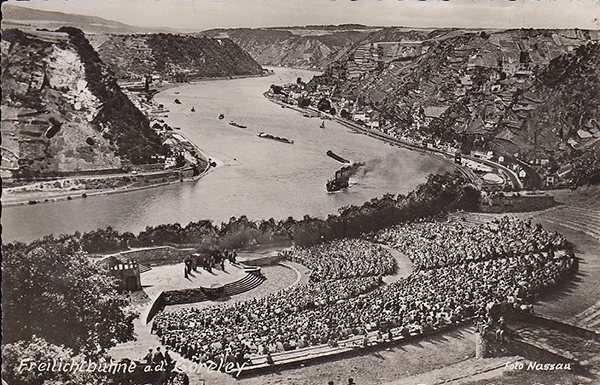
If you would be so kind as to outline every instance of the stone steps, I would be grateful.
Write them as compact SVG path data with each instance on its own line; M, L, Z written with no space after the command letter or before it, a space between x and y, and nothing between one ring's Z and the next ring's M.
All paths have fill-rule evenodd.
M600 300L599 302L573 317L568 321L571 323L582 326L589 329L600 333Z
M229 284L224 285L224 291L227 296L231 296L243 293L253 289L261 285L266 279L262 274L258 273L248 273L248 275L240 280Z
M579 222L569 221L562 218L548 217L539 218L545 220L551 223L555 224L577 231L585 234L597 240L600 240L600 230L598 227Z
M514 332L520 339L528 344L539 348L549 352L557 356L576 362L588 362L591 360L596 360L600 355L600 342L592 339L586 338L561 330L536 325L534 326L522 326L517 328Z

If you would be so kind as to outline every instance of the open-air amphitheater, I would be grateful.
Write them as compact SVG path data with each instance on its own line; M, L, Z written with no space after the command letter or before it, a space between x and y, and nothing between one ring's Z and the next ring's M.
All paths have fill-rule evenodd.
M183 279L183 264L155 267L142 274L142 284L150 299L139 306L144 315L136 326L138 341L113 349L113 356L143 356L149 347L168 346L178 362L206 368L207 363L234 363L244 366L240 376L202 371L188 372L191 383L304 384L346 383L346 374L359 384L476 383L477 379L501 379L509 373L516 382L545 379L561 384L594 383L600 379L600 268L600 209L562 204L547 210L503 216L496 214L458 213L443 221L403 224L359 239L334 241L308 248L257 249L240 253L240 261L209 273L200 269L191 278ZM390 357L401 362L415 346L423 346L433 341L436 356L425 365L374 379L374 372L355 370L373 357ZM568 363L568 369L544 373L533 370L514 373L507 364L518 362ZM452 362L443 359L455 342L472 344L472 352ZM495 338L501 328L497 315L506 316L506 342L500 344ZM210 296L215 291L221 293L218 299Z

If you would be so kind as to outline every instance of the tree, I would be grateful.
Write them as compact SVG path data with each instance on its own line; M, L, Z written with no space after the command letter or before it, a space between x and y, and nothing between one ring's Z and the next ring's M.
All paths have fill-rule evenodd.
M281 94L282 88L283 87L273 84L270 87L273 91L274 94Z
M120 234L109 225L105 228L91 231L83 234L80 239L80 243L83 250L91 253L100 252L112 251L125 248L122 244Z
M129 302L125 296L118 293L114 279L105 274L99 267L91 263L81 250L80 245L74 237L65 237L59 240L47 236L44 240L29 245L17 244L3 247L2 269L3 315L3 343L12 343L20 340L29 341L36 335L55 345L62 345L73 350L75 354L83 353L88 356L98 356L118 343L133 340L133 320L136 315L125 309Z
M73 356L73 351L62 346L57 346L49 343L41 337L33 336L31 340L18 342L4 345L2 349L2 377L10 384L30 385L51 384L74 385L84 384L95 385L105 385L114 383L109 377L98 373L93 373L83 370L77 371L43 370L28 370L29 366L22 366L20 371L20 365L29 365L29 363L48 363L59 362L64 364L73 362L80 363L86 360L82 357Z
M306 98L301 98L299 99L298 100L298 106L302 108L306 108L310 106L311 103L310 99Z
M332 109L330 101L326 98L323 98L318 102L317 107L320 111L328 111Z

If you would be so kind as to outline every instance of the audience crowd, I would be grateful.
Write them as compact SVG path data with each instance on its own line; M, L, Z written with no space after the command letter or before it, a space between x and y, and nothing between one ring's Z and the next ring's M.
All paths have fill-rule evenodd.
M160 338L162 343L170 346L185 357L198 362L213 361L233 357L239 361L246 353L261 354L328 342L329 328L326 319L311 317L304 318L302 314L318 314L332 304L346 302L383 284L381 277L362 277L364 278L333 280L290 287L264 297L222 306L200 309L191 307L173 312L161 312L155 316L152 328Z
M285 254L286 258L292 261L297 262L307 267L311 270L310 280L315 282L331 279L351 278L368 276L387 275L394 273L397 267L396 261L388 250L381 245L362 239L342 239L324 243L308 248L295 247L292 251Z
M385 248L360 240L345 240L305 249L294 249L295 260L319 271L317 278L306 285L291 287L265 297L223 306L202 309L192 308L160 313L155 317L153 329L164 343L193 361L222 360L248 361L253 356L323 344L335 346L355 335L364 336L363 344L367 345L402 335L406 336L423 333L483 316L492 303L519 308L549 287L566 278L573 267L574 257L562 236L547 232L524 221L503 219L471 228L460 223L421 223L399 226L375 234L374 239L387 242L404 252L419 267L407 278L383 286L381 275L394 270L395 266ZM369 341L368 331L378 331L378 339ZM378 260L384 266L374 267Z
M565 249L567 245L566 239L561 235L555 232L548 232L540 226L532 226L530 222L505 217L477 226L470 226L462 222L445 223L441 222L428 222L404 224L383 230L371 237L375 241L385 243L402 252L410 259L415 269L435 268L453 264L492 259L503 256L514 256L542 251L553 251Z

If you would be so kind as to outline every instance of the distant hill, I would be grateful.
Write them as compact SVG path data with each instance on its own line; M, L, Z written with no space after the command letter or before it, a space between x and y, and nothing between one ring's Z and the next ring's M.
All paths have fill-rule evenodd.
M362 40L378 28L356 25L343 25L339 26L315 26L272 28L263 28L217 29L202 32L205 36L216 37L227 37L240 46L262 65L320 69L324 69L332 62L340 58Z
M153 155L165 154L167 149L160 144L161 140L149 126L148 120L130 101L117 84L117 80L108 66L102 62L81 31L68 27L56 32L38 31L27 33L17 30L4 30L2 36L2 166L3 176L9 175L18 178L44 177L79 172L123 169L132 164L145 164L153 162Z
M27 29L45 28L49 30L54 30L64 26L69 26L77 28L87 33L110 33L119 34L151 32L176 32L172 29L168 28L153 28L133 26L118 22L98 17L32 9L8 3L2 3L2 29L12 28Z
M201 78L258 75L264 74L264 69L250 55L228 38L210 38L202 36L157 33L159 34L142 34L90 36L91 42L96 48L102 60L111 66L119 78L132 78L154 74L166 79L178 81L184 81Z

